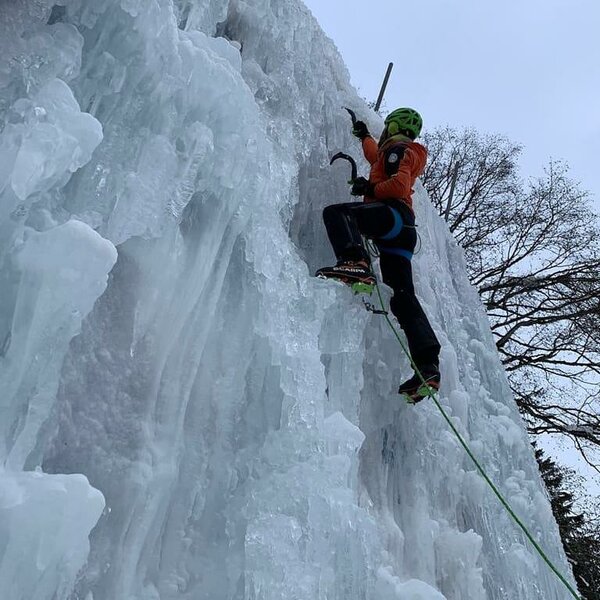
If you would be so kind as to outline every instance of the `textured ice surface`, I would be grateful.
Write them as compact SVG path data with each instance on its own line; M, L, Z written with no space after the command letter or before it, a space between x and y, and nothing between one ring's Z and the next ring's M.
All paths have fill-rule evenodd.
M345 287L311 278L314 269L332 260L320 215L326 203L348 201L347 164L328 166L329 156L342 149L360 155L343 106L353 107L377 133L382 124L352 89L343 63L306 8L297 0L95 0L25 0L0 7L0 449L5 470L0 472L0 587L14 598L109 600L307 600L468 600L499 599L564 600L568 595L497 503L432 403L406 407L394 392L410 367L382 318L370 315ZM501 368L483 309L466 278L462 256L419 185L415 198L422 248L415 258L416 288L443 344L441 401L494 480L561 569L568 570L533 456Z
M50 475L39 472L12 472L0 468L0 589L5 600L39 600L49 598L67 598L72 590L76 576L89 551L89 545L86 536L97 521L104 507L103 495L91 486L83 475Z

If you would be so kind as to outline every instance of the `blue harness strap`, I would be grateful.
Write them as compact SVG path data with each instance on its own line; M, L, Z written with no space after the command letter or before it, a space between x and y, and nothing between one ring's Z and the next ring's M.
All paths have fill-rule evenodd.
M407 250L399 248L379 246L379 251L384 253L388 253L402 256L410 260L412 259L413 253Z
M394 224L391 230L385 235L379 238L385 240L390 240L398 236L402 229L404 223L401 215L397 209L389 207L393 213L394 217Z
M397 209L390 207L394 216L394 224L391 230L385 235L379 238L381 240L392 240L399 235L404 225L403 219L400 213ZM403 256L409 260L413 258L413 253L407 250L401 248L384 246L378 246L380 252L393 254Z

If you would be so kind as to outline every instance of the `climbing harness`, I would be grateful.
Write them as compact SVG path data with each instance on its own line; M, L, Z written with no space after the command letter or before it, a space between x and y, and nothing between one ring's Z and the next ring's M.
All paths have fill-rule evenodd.
M473 462L477 470L489 486L504 508L523 532L540 556L576 600L583 600L576 591L553 563L517 515L487 474L467 443L454 424L435 395L436 391L427 384L422 374L413 360L408 349L397 331L385 309L383 298L377 281L375 287L379 300L381 311L375 314L383 314L389 326L409 360L412 367L428 391L427 395L431 398L461 445Z

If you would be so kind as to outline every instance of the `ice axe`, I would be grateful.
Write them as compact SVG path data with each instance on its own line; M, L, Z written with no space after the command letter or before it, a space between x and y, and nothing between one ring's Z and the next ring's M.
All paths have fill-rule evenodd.
M330 161L331 166L337 159L344 159L348 161L351 165L352 169L351 179L347 182L352 185L358 176L358 171L356 163L354 159L350 156L342 152L339 152L333 156ZM357 123L357 119L356 115L354 111L347 107L343 107L349 114L352 120L353 127Z
M348 183L352 185L357 178L358 174L357 166L355 160L349 155L342 152L338 152L332 157L330 161L331 166L336 160L341 159L347 160L350 164L352 169L351 178Z
M344 107L344 108L349 114L352 120L353 127L354 126L355 126L357 119L355 112L347 107Z

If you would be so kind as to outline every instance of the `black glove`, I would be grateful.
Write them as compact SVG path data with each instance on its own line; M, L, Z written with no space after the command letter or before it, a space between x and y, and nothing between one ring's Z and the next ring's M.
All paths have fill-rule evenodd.
M374 196L374 185L367 180L367 179L363 177L359 177L353 181L351 192L351 195L358 196Z
M352 134L361 140L369 136L370 134L366 125L363 121L357 120L353 125Z

